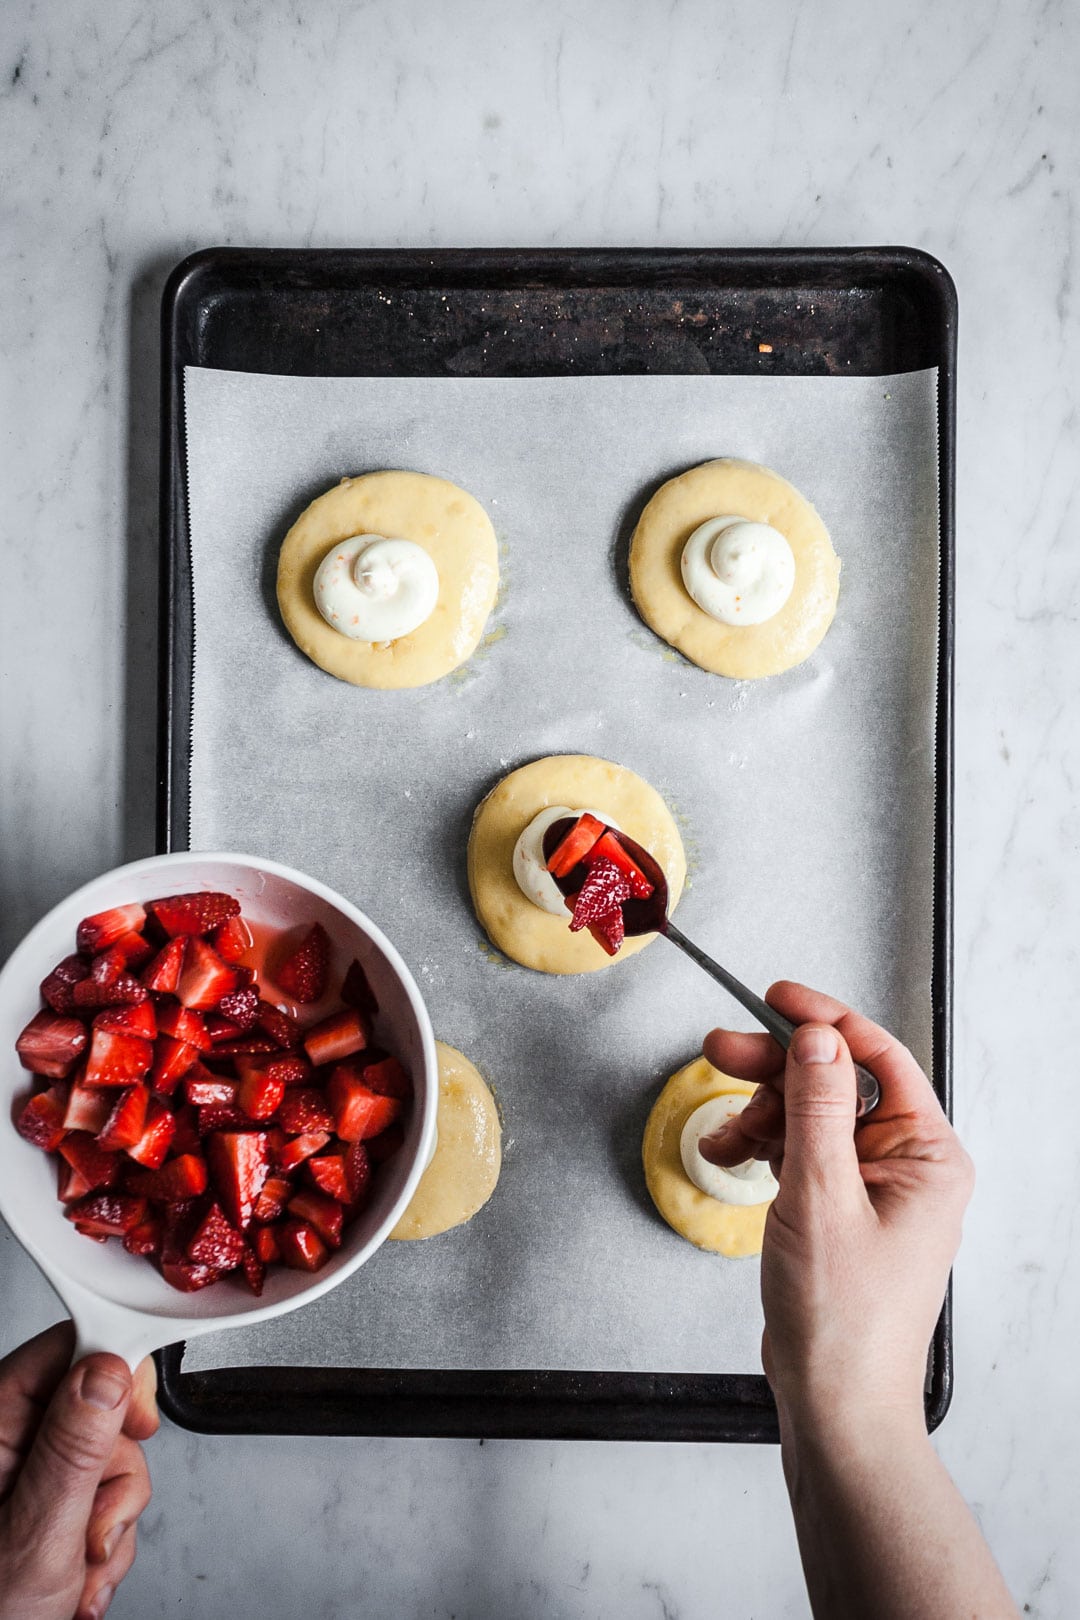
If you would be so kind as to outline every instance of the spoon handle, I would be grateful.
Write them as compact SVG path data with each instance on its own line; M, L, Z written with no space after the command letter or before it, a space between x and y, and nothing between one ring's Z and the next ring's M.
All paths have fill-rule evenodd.
M668 919L663 934L726 989L730 995L758 1020L784 1050L788 1049L796 1026L777 1011L697 946ZM880 1087L874 1076L866 1068L856 1064L857 1094L856 1117L864 1116L876 1108L880 1100Z

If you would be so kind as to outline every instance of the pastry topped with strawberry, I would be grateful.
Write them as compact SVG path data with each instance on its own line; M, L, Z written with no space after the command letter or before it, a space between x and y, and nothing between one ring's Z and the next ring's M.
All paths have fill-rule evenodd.
M340 976L328 934L317 921L295 933L256 943L233 895L201 891L108 910L81 921L74 952L59 962L40 985L44 1006L24 1027L15 1048L34 1085L15 1122L23 1138L57 1158L58 1195L77 1231L101 1241L116 1237L131 1255L149 1258L173 1287L189 1292L234 1275L258 1295L270 1264L317 1271L341 1244L344 1230L365 1206L378 1165L399 1150L412 1094L411 1077L396 1057L376 1044L377 1001L358 960Z
M506 776L477 808L469 843L468 872L475 912L495 947L525 966L560 974L595 971L646 946L654 935L642 926L653 882L634 850L649 850L666 882L669 910L678 902L685 877L685 857L678 829L663 799L648 783L627 768L588 755L556 755L535 761ZM573 914L567 928L568 896Z

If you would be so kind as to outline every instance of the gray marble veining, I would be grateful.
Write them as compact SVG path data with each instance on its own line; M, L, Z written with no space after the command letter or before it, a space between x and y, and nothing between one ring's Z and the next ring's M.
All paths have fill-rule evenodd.
M956 1117L981 1175L956 1280L957 1397L938 1444L985 1527L1021 1606L1047 1620L1080 1608L1080 1557L1072 1524L1080 1477L1074 1346L1080 1323L1075 1149L1080 1103L1072 1072L1080 883L1076 699L1080 676L1080 552L1074 542L1078 442L1074 73L1080 12L1063 0L983 10L906 0L884 11L833 0L818 4L627 0L535 7L529 0L236 5L11 0L0 28L2 471L0 942L5 950L66 889L152 843L158 300L167 269L192 248L214 242L331 245L912 243L938 253L958 280L961 304L958 587ZM801 1616L807 1611L776 1456L769 1451L555 1445L202 1439L167 1429L150 1449L156 1489L138 1566L113 1607L122 1620L270 1616L603 1617ZM0 1244L6 1347L56 1314L51 1293L5 1233ZM1038 1122L1015 1170L1022 1120L1032 1106Z

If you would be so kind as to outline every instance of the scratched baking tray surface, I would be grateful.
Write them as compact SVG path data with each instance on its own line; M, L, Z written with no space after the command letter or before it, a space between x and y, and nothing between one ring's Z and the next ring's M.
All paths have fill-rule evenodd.
M934 1044L935 726L938 643L938 377L929 369L887 378L679 376L300 378L246 375L210 367L186 374L187 473L198 642L190 749L189 789L191 844L242 847L296 863L351 895L392 934L416 972L439 1034L470 1054L493 1084L505 1117L506 1161L495 1199L471 1225L423 1245L388 1245L344 1287L293 1318L193 1344L171 1397L182 1419L208 1426L461 1428L495 1432L647 1432L656 1403L687 1413L707 1385L726 1414L703 1432L768 1432L758 1358L757 1265L705 1258L675 1238L651 1211L638 1162L642 1123L660 1082L731 1007L662 941L636 959L584 980L551 980L497 960L473 921L464 882L464 844L474 803L506 769L547 752L593 752L634 767L661 790L682 822L694 880L679 915L684 927L760 985L782 971L830 986L896 1027L929 1065ZM453 477L484 501L499 531L506 588L479 656L458 676L420 692L371 695L332 681L295 651L272 612L272 564L283 529L310 497L346 471L401 464ZM776 465L816 501L845 563L840 616L821 650L801 669L764 684L719 682L677 659L641 625L625 595L625 548L634 516L657 481L690 464L729 451ZM360 1405L388 1395L400 1421L340 1417L350 1380ZM463 1400L456 1425L409 1413L409 1401L436 1404L439 1386ZM634 1417L604 1426L603 1409L621 1395L631 1412L647 1380ZM289 1396L293 1369L309 1369L306 1415ZM553 1414L574 1381L581 1428Z

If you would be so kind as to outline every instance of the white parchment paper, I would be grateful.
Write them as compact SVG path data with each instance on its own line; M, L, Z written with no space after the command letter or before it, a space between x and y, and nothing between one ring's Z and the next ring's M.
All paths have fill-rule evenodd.
M465 846L474 805L505 771L548 752L594 752L637 770L665 796L682 827L692 874L679 926L756 989L786 975L829 989L888 1025L929 1063L938 536L936 372L867 379L680 376L507 379L294 379L196 369L186 372L187 456L196 617L191 846L240 849L293 863L350 896L388 932L416 973L439 1036L462 1049L490 1080L504 1116L505 1167L493 1201L466 1227L420 1244L389 1243L344 1285L294 1316L194 1341L184 1361L189 1369L248 1364L733 1372L760 1371L758 1265L699 1254L655 1216L639 1165L642 1127L657 1089L718 1021L749 1028L749 1019L665 941L599 975L556 980L497 958L474 922L465 879ZM280 624L273 590L279 541L305 504L344 474L401 466L442 475L468 488L491 513L501 542L504 591L484 644L465 671L420 691L369 692L335 681L301 656ZM628 597L628 538L643 502L663 478L724 453L760 461L781 471L818 506L843 561L839 614L821 648L803 667L771 680L736 684L691 667L643 626Z

